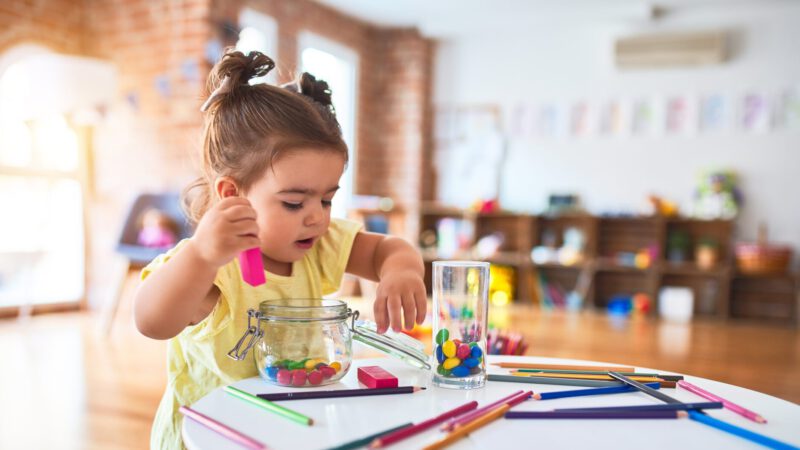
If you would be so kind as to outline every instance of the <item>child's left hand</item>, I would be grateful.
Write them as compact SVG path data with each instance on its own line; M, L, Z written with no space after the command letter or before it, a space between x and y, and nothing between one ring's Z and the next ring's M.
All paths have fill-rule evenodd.
M426 289L422 277L414 270L392 271L383 276L378 286L374 306L374 314L378 333L385 333L390 324L393 331L401 332L403 321L407 330L413 329L415 323L420 324L425 320L427 305L427 298Z

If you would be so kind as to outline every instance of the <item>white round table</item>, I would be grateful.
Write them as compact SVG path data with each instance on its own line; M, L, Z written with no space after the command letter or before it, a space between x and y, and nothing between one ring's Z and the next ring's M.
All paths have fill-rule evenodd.
M417 369L391 358L355 360L348 374L338 383L322 389L358 389L357 366L378 365L397 376L401 385L424 386L428 389L412 394L287 401L281 404L313 418L314 426L304 426L253 406L218 388L191 406L196 410L276 449L321 449L343 444L409 422L418 422L475 399L482 406L521 389L543 392L584 388L580 387L488 381L485 388L472 390L452 390L430 386L430 373ZM589 448L594 449L756 449L761 447L749 441L687 419L667 420L509 420L501 419L478 430L449 448L458 449ZM757 412L767 419L768 424L756 424L728 410L708 410L709 415L796 446L800 446L800 405L744 388L687 375L685 379L723 397ZM634 393L578 397L539 401L529 400L514 407L514 411L550 410L556 408L649 404L658 401L642 393ZM186 447L191 450L238 450L244 448L189 419L183 421L182 433ZM600 362L534 357L489 356L489 373L506 374L508 370L490 364L502 361L560 364L609 365ZM252 394L308 390L303 388L289 388L271 385L258 378L250 378L233 385ZM392 445L392 449L418 449L445 436L435 427L423 433ZM664 390L667 394L683 401L708 401L680 388ZM638 368L644 372L660 371Z

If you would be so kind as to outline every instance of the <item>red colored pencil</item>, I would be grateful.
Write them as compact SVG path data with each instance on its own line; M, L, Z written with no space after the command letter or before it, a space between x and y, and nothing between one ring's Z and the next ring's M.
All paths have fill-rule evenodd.
M485 406L479 408L473 411L458 417L452 419L439 428L444 431L451 431L455 428L462 426L474 420L498 407L506 404L512 407L530 398L533 393L532 391L522 392L524 391L518 391L518 392Z
M427 420L376 439L369 445L369 449L381 448L421 432L449 419L463 414L476 408L478 404L476 401L472 401Z

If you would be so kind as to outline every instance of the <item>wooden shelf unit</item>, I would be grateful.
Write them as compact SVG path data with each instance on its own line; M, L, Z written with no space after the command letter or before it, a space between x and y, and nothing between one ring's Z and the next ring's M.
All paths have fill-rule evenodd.
M537 302L537 278L540 273L548 280L556 282L566 290L574 289L581 273L589 270L591 282L584 303L585 307L603 309L613 295L643 293L651 298L651 314L657 315L659 290L665 286L681 286L693 289L696 316L720 318L743 318L768 319L797 324L800 307L798 301L799 277L791 275L772 277L746 277L735 273L733 261L733 222L725 220L702 220L687 218L641 217L609 217L586 215L540 216L504 212L484 214L449 208L425 207L421 210L420 231L436 230L438 221L445 217L471 221L475 231L468 248L472 249L478 239L493 232L503 232L505 241L497 254L484 261L515 267L517 273L515 291L516 300ZM564 232L568 227L577 227L583 232L585 239L584 260L576 264L567 266L557 263L534 264L531 260L531 250L548 239L560 248ZM666 260L668 235L676 230L688 237L690 250L703 239L712 238L717 244L717 263L709 269L701 268L694 259L694 250L690 251L685 261L677 263ZM652 246L656 247L660 256L645 268L618 264L618 252L635 252ZM430 269L432 261L441 259L434 249L422 251L426 263L427 285L430 290ZM478 259L472 251L466 249L448 259Z

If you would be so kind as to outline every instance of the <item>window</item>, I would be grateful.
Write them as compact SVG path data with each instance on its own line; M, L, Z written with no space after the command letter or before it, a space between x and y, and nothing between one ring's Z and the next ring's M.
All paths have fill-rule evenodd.
M59 303L77 303L85 297L85 246L83 192L81 182L82 157L80 136L77 128L70 124L63 115L52 111L34 115L18 102L36 103L36 99L29 99L27 83L36 82L33 66L43 60L39 56L33 63L30 59L18 61L4 69L0 66L0 210L3 218L0 222L0 308Z
M236 44L236 49L241 51L246 54L251 51L258 51L270 57L274 60L277 58L277 22L271 17L248 8L244 8L240 13L239 22L240 31L239 35L239 39ZM251 84L266 82L273 84L276 82L276 71L274 70L264 77L258 78L251 80Z
M328 83L333 93L332 98L338 120L341 126L344 139L349 149L349 162L340 184L340 192L336 195L332 208L332 216L337 217L345 217L354 189L354 167L356 167L357 151L355 143L355 132L357 96L357 78L358 56L352 49L309 32L302 32L299 41L301 71L308 72Z

